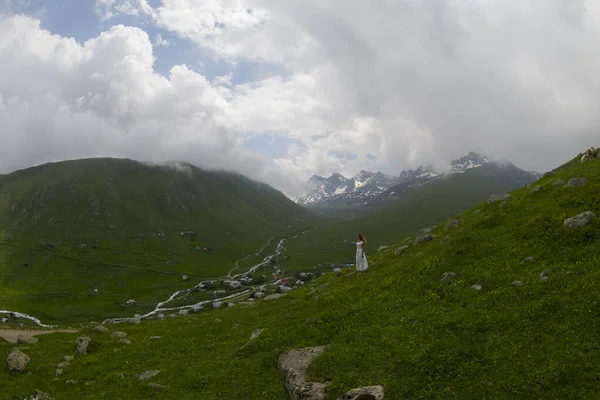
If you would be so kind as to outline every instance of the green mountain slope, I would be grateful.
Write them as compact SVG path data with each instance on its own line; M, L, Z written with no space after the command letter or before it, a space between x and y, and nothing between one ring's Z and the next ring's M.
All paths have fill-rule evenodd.
M236 174L202 170L186 164L158 167L120 159L87 159L48 164L0 176L0 301L5 308L38 314L51 321L87 316L105 317L146 311L176 290L189 287L190 283L182 282L181 276L186 273L193 282L202 278L222 276L233 267L236 260L255 253L273 237L290 235L306 228L314 216L268 185L255 182ZM130 298L138 301L137 307L124 309L123 305ZM258 261L258 257L249 257L246 262Z
M564 220L588 211L600 216L600 171L597 161L581 164L576 160L540 180L533 187L514 190L507 206L485 202L455 215L459 222L458 228L445 231L445 220L432 232L437 238L410 246L399 256L392 253L402 242L372 257L370 269L363 274L347 269L340 274L330 273L274 301L262 300L224 310L207 311L166 321L147 321L137 325L107 325L111 330L128 332L129 346L86 326L80 332L39 336L39 342L23 349L31 358L27 374L8 373L6 369L0 370L0 392L6 397L31 395L36 388L61 399L123 398L132 399L287 399L284 378L277 369L277 359L283 351L311 346L328 345L324 353L309 367L308 380L329 383L326 400L337 399L346 391L360 386L383 385L387 399L435 399L596 398L598 394L600 323L598 301L600 225L596 216L585 227L566 228ZM56 364L73 351L76 336L91 336L88 356L76 357L55 380ZM149 381L139 381L135 375L147 370L161 371ZM586 178L585 186L564 187L564 182L574 178ZM0 358L7 357L13 346L0 345ZM256 329L264 329L258 338L248 341ZM439 279L449 271L456 275L447 281Z
M362 232L369 242L368 253L374 253L379 246L398 242L422 228L428 227L486 199L492 194L505 193L534 181L531 175L511 164L501 167L496 164L489 164L479 168L471 169L462 174L457 174L408 190L395 200L388 201L389 193L376 201L369 212L362 212L355 218L339 223L325 225L304 236L290 247L293 256L285 266L293 270L304 267L308 264L327 262L338 263L353 263L355 248L351 242L356 240L357 232ZM390 192L399 191L399 187L393 187Z

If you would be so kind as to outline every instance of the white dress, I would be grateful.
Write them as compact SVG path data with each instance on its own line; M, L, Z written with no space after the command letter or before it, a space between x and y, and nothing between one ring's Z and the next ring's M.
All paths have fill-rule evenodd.
M362 243L364 242L360 241L356 243L357 247L356 252L356 270L359 271L363 271L367 269L368 267L368 263L366 258L366 254L364 257L363 255Z

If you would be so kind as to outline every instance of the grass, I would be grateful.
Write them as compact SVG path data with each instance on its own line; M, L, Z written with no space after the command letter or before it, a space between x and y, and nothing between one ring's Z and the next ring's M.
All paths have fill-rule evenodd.
M43 336L25 352L31 355L30 375L16 375L0 370L0 392L6 399L21 398L37 388L61 399L125 398L130 399L286 399L283 378L276 369L277 358L284 350L327 344L327 351L311 365L309 379L331 382L326 399L336 399L348 389L369 385L384 385L387 399L478 399L599 398L600 319L597 296L600 271L597 255L600 250L600 222L596 219L584 228L564 229L562 220L588 210L600 216L600 171L596 162L581 164L575 160L535 183L542 189L523 188L512 192L508 208L482 203L456 214L461 226L446 233L442 220L434 232L437 239L410 246L401 256L393 256L394 247L370 257L371 267L363 274L346 269L340 274L329 273L275 301L261 301L250 307L208 311L166 321L147 321L137 325L109 325L109 329L127 331L133 343L127 346L85 327L77 334L59 334ZM77 359L54 381L55 365L72 352L76 335L91 335L90 355ZM134 377L148 368L162 370L152 381L165 386L155 390ZM584 187L565 189L551 185L557 179L567 179L584 176L589 183ZM245 347L252 331L262 328L266 329L260 337ZM440 275L451 270L457 276L449 282L439 282ZM0 345L0 358L7 356L12 346ZM470 287L477 282L484 286L479 292ZM155 342L147 338L153 335L163 336ZM538 277L547 270L546 282ZM519 279L521 287L510 284ZM75 386L64 383L73 378ZM534 261L522 263L530 255Z

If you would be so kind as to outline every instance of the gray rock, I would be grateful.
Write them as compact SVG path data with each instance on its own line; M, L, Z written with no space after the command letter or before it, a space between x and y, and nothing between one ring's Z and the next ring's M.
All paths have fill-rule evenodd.
M68 380L64 383L69 384L76 384L77 382L73 380Z
M188 310L184 309L180 309L182 310L179 310L179 315L185 316L188 315Z
M163 338L160 336L150 336L149 339L152 340L157 340Z
M253 295L254 298L257 299L261 299L265 297L265 293L261 292L255 292Z
M69 355L65 355L64 358L65 361L70 362L74 360L74 357Z
M157 314L156 318L159 320L163 320L165 319L165 315L161 313Z
M19 373L24 373L30 361L30 357L17 348L14 348L9 355L7 359L8 368L9 372L15 371Z
M589 224L595 216L595 214L589 211L587 211L575 216L567 219L563 222L564 227L571 228L576 228L585 226Z
M445 282L449 281L455 277L456 275L456 273L452 272L446 272L442 274L442 275L438 280L438 282Z
M212 307L216 309L221 307L222 306L222 302L218 301L217 302L213 302L212 305Z
M192 312L198 312L203 309L203 306L198 304L196 304L191 307Z
M544 282L548 280L548 276L547 275L549 272L549 270L547 269L540 273L539 278L541 282Z
M22 334L19 334L17 338L17 343L20 344L34 344L38 342L40 340L39 339L33 336L26 335Z
M123 332L113 332L111 335L112 339L113 338L119 339L127 337L127 333Z
M59 376L62 375L63 371L62 369L56 369L55 376Z
M371 386L350 390L352 391L347 392L337 399L339 400L384 400L384 388L381 386Z
M459 220L457 219L452 219L446 224L445 229L446 230L455 229L459 227Z
M214 323L220 323L221 321L221 319L217 318L215 318Z
M473 285L472 284L471 288L477 291L481 291L483 288L483 286L481 284L477 283Z
M58 370L59 369L63 369L70 365L71 364L67 361L64 361L60 363L57 365Z
M271 300L275 300L280 298L286 295L287 294L278 293L274 293L276 294L272 294L265 297L264 300L268 301Z
M279 291L282 293L286 293L292 290L290 287L284 285L280 285L279 287Z
M377 251L380 252L389 248L390 246L383 245L379 247Z
M144 381L149 379L155 376L160 373L160 370L148 370L144 372L137 375L137 379L141 381Z
M286 352L280 355L278 362L278 370L284 375L286 383L286 389L291 400L321 400L325 398L327 388L330 383L310 382L306 382L306 374L311 363L325 351L326 346L317 346L317 347L297 349Z
M94 332L105 333L103 332L107 332L110 330L106 327L101 325L96 325L93 329Z
M182 275L182 278L181 276L182 281L188 281L189 279L190 278L186 275Z
M426 233L418 235L415 241L415 245L417 245L422 242L432 240L436 238L436 236L431 234L424 234Z
M43 392L39 390L35 390L33 397L32 396L31 400L53 400L55 399L51 397L50 394Z
M505 209L509 207L509 206L508 202L504 201L500 204L500 206L498 207Z
M504 200L504 195L497 194L492 194L489 198L488 197L487 204L491 204L499 201Z
M334 268L333 271L335 273L340 273L341 271L341 269L339 268Z
M265 329L256 329L258 330L254 330L251 335L250 340L251 341L256 339L261 335L264 330Z
M559 179L557 180L553 183L554 188L555 187L559 186L563 186L567 183L564 180L560 179Z
M564 187L565 188L577 187L581 187L586 186L587 182L588 181L584 178L571 178Z
M129 339L119 339L117 343L122 344L126 344L128 345L132 343Z
M75 341L76 346L75 351L76 354L82 356L87 355L87 349L89 344L91 340L91 338L87 337L78 337Z
M521 264L530 263L534 261L536 259L532 256L529 256L525 258L521 261Z
M522 282L520 281L513 281L512 283L512 287L513 286L517 287L522 285Z
M177 314L172 313L167 316L172 319L177 318Z
M150 383L147 385L151 388L157 389L161 389L165 387L164 386L160 384L156 383Z
M394 252L394 255L398 256L398 255L402 254L405 250L409 248L409 246L407 245L397 248Z
M474 211L473 214L474 215L475 215L479 214L481 210L479 209L478 209Z

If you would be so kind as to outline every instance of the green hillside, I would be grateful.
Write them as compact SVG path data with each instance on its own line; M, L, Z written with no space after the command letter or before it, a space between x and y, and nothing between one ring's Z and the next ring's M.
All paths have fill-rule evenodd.
M185 273L193 283L203 278L224 276L237 260L249 256L243 261L249 266L263 258L253 255L273 238L290 236L310 227L314 216L271 187L232 173L201 170L190 165L151 166L129 160L104 158L52 163L0 176L0 308L35 314L47 321L99 318L145 312L177 290L190 287L190 282L183 282L181 277ZM136 307L124 307L123 303L130 299L138 301Z
M355 248L351 242L356 240L358 232L363 232L369 243L368 253L374 253L380 246L398 243L418 230L432 225L488 198L492 194L505 193L526 185L533 180L531 175L512 165L501 167L496 164L490 164L477 168L471 169L462 174L452 175L409 190L397 199L390 201L376 201L369 212L363 212L358 217L334 224L327 224L305 236L290 247L293 256L285 266L291 270L303 269L306 265L325 262L340 263L353 263ZM398 189L391 187L390 192Z
M0 392L5 399L20 398L39 389L59 399L287 399L284 376L277 369L278 356L290 349L327 345L325 351L309 368L307 380L329 383L325 400L337 399L351 388L382 384L387 399L545 399L598 398L600 369L600 310L598 300L600 233L600 171L598 161L582 164L576 159L529 187L513 191L511 200L490 203L482 202L455 215L460 226L446 231L446 220L437 220L434 239L411 245L398 256L393 253L402 244L390 236L386 242L393 245L389 250L370 256L371 266L365 273L355 273L350 269L327 274L273 301L262 300L225 309L204 311L166 321L145 321L138 325L108 325L109 330L126 332L131 344L119 343L107 333L99 333L86 326L80 332L39 336L39 343L21 346L31 360L24 375L0 370ZM76 336L90 336L88 355L76 357L57 378L55 370L65 355L73 355ZM588 211L597 215L585 226L567 227L563 221ZM148 370L161 371L148 381L137 380L136 375ZM565 187L565 182L577 177L586 179L582 186ZM6 358L14 346L0 344L0 358ZM252 332L264 329L256 339L249 341ZM448 280L441 279L445 273L453 273Z

